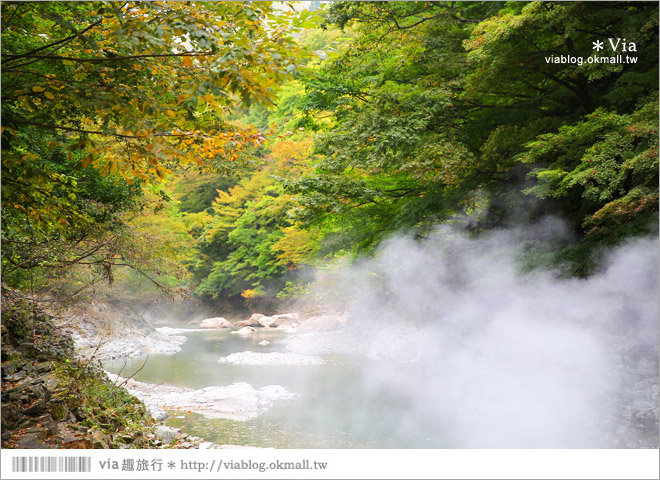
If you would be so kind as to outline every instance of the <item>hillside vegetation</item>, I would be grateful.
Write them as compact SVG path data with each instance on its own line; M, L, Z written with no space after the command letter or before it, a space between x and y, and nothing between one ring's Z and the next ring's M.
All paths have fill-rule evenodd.
M559 233L526 237L518 249L522 269L550 268L565 276L587 276L598 269L601 253L628 238L658 232L658 9L654 2L335 2L316 11L276 9L269 2L194 3L4 2L2 14L2 284L38 296L50 295L62 300L108 295L131 299L182 293L219 307L271 309L305 297L310 283L338 259L367 257L387 237L399 231L423 241L439 224L452 224L477 236L494 230L542 224L548 216L559 219Z

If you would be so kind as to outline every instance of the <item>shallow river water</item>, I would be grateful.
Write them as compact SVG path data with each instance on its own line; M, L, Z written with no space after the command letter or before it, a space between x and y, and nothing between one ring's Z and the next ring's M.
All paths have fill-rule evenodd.
M436 448L444 446L442 439L417 434L424 426L402 421L406 408L406 401L395 391L386 391L369 386L368 371L372 370L364 358L335 355L320 355L327 362L320 365L239 365L218 363L218 358L237 352L287 352L286 344L289 334L271 330L261 330L249 336L233 335L227 329L183 333L188 338L179 353L172 355L151 355L145 363L145 357L108 361L104 362L104 369L142 382L171 385L195 389L211 386L223 386L238 382L246 382L256 389L269 385L280 385L299 396L293 399L275 401L273 407L252 420L242 421L209 418L193 413L171 412L166 424L176 427L182 427L185 432L215 443L280 448ZM258 345L264 339L271 343L266 346ZM386 368L399 368L391 365Z

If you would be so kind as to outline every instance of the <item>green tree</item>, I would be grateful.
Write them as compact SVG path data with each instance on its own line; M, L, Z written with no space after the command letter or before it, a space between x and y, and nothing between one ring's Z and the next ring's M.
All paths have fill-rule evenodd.
M124 251L131 242L116 243L131 231L120 213L138 206L140 193L149 184L157 185L175 168L185 163L222 171L234 171L246 146L260 144L264 139L260 131L227 123L224 112L240 104L274 101L277 84L297 69L296 59L304 56L291 36L302 21L289 10L275 10L270 2L243 4L236 2L2 2L2 174L3 280L20 282L21 272L35 268L58 270L85 261L110 278L111 267L118 261L135 264Z
M570 256L572 273L588 273L590 252L631 235L657 228L647 222L657 209L657 141L652 119L657 108L658 38L658 9L654 3L544 2L405 3L385 2L341 2L331 5L325 21L357 30L358 36L346 52L325 62L318 72L310 72L304 80L307 91L300 108L310 117L310 125L320 130L315 149L320 158L310 173L287 183L289 191L298 194L301 207L298 218L306 224L319 227L329 250L370 248L386 235L399 229L411 230L422 236L436 224L472 215L474 231L536 221L549 213L566 219L579 248L558 251L555 262ZM609 37L637 45L630 54L636 60L626 63L558 63L547 59L555 56L608 58L613 52L593 52L593 40L603 39L610 50ZM315 124L315 117L331 112L330 123Z
M487 184L490 201L484 226L510 224L513 217L533 221L547 214L557 215L566 220L577 242L558 251L554 261L568 260L568 272L585 275L594 267L594 253L627 237L657 230L657 222L653 221L657 207L657 134L658 10L656 4L634 3L531 2L510 4L476 26L465 46L468 51L469 72L462 100L468 103L482 104L488 108L474 110L465 129L465 142L480 150L469 174L485 172L499 181ZM635 42L634 50L627 52L635 61L623 63L600 63L616 53L609 39L622 50L620 42ZM582 58L582 62L557 63L549 60L563 57ZM601 51L593 50L594 41L602 41L606 47Z
M295 269L308 262L315 247L315 236L300 229L292 222L289 213L298 206L290 195L284 194L282 186L276 179L277 174L284 177L298 175L305 169L311 151L311 140L295 141L285 137L274 143L263 167L225 191L219 190L213 205L213 216L206 225L198 245L200 255L195 270L195 276L199 283L195 290L196 294L209 298L236 297L248 290L252 291L251 298L255 296L275 296L295 275Z
M368 248L393 231L412 228L422 236L438 221L458 211L474 209L475 200L468 187L455 188L457 171L474 156L458 139L457 132L466 117L458 100L464 82L466 62L462 44L469 34L469 26L478 21L450 3L370 3L344 2L331 6L327 20L342 26L352 24L359 35L345 53L324 63L318 72L311 72L305 80L307 94L301 103L302 110L312 117L311 124L321 129L315 151L321 157L312 173L287 183L290 191L299 195L302 208L298 219L309 225L319 226L325 233L325 243L331 249ZM325 116L327 111L333 116L330 125L314 124L314 116Z

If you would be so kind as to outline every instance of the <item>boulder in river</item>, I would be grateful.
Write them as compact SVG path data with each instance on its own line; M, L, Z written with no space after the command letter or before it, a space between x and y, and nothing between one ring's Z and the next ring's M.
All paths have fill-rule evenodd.
M235 334L244 335L248 335L253 333L256 332L256 329L252 327L246 326L237 331L231 332L231 333Z
M227 328L231 327L231 323L223 317L214 317L205 319L200 322L200 327L206 329Z
M266 328L268 328L275 327L277 323L277 319L267 316L262 316L259 320L260 325Z
M284 314L279 314L268 317L269 316L261 316L259 319L259 323L264 327L269 328L273 328L283 326L290 326L299 320L299 314L295 313L286 313Z
M320 316L311 317L307 319L300 325L299 330L306 332L329 332L342 329L346 323L346 317L342 315L322 315Z
M299 314L297 313L284 313L286 314L281 314L273 315L272 318L276 319L278 327L279 325L290 324L296 322L299 320Z
M253 313L251 317L249 319L240 321L236 323L236 326L243 327L262 327L261 323L259 322L260 318L266 316L260 313Z

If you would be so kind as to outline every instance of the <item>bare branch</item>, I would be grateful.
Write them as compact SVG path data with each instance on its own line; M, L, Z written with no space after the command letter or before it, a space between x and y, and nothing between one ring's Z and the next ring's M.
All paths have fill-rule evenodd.
M149 359L149 354L147 354L147 356L142 366L131 375L125 379L124 380L124 381L117 386L122 387L127 384L128 381L130 380L145 367ZM118 375L117 376L119 379Z

